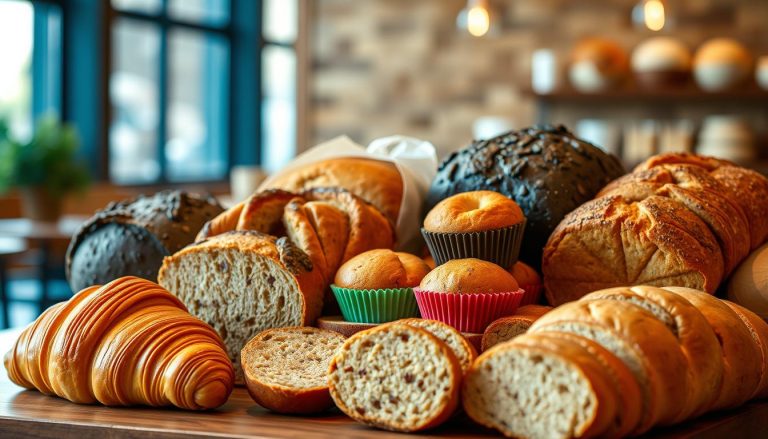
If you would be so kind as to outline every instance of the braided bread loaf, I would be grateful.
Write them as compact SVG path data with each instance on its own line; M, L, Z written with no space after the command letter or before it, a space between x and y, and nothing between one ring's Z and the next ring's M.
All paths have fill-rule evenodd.
M6 354L4 361L10 380L21 386L64 398L77 403L99 403L112 406L142 405L157 406L173 406L194 410L215 408L225 403L233 388L234 372L218 335L206 324L187 313L186 308L177 298L153 282L133 277L123 277L105 285L86 288L66 302L52 306L21 334L12 350Z

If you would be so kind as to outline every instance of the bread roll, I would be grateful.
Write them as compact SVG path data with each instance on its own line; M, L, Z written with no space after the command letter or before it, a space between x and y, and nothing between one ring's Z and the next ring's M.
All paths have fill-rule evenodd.
M447 420L457 407L462 374L460 364L451 350L445 343L424 329L397 323L391 323L358 333L348 339L332 360L328 375L328 379L331 395L338 408L356 421L387 430L406 432L420 431L437 426Z
M477 259L472 258L468 259L457 259L451 260L429 272L422 280L419 287L421 290L437 292L461 294L511 292L518 290L519 286L513 276L504 269L493 263Z
M429 211L424 221L424 229L429 232L444 233L468 233L499 229L518 224L525 219L519 206L511 199L497 192L489 191L473 191L454 195L441 201Z
M268 409L279 413L300 414L320 412L334 406L328 389L327 374L331 359L346 338L339 333L308 327L288 327L271 329L259 333L242 348L241 357L241 364L249 394L259 404Z
M407 253L397 252L387 249L377 249L362 253L352 258L342 265L336 274L334 283L339 287L354 289L379 289L417 287L421 281L429 272L429 268L421 258Z

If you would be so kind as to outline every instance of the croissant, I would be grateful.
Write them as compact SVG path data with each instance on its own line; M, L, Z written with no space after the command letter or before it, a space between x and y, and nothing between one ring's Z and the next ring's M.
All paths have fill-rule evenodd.
M134 277L123 277L105 285L86 288L67 301L50 307L22 333L13 348L5 355L4 362L10 380L23 387L64 398L76 403L99 403L110 406L142 405L157 406L171 405L192 410L215 408L225 403L233 388L234 372L219 335L205 323L189 314L180 300L155 283Z

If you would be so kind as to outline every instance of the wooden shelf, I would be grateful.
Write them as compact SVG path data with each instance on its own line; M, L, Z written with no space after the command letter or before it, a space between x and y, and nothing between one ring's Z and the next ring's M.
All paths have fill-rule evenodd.
M634 87L628 87L614 90L591 93L583 93L570 88L565 88L546 94L538 93L530 89L526 90L526 94L533 97L541 102L552 103L563 103L620 104L624 103L667 104L676 102L683 103L717 103L732 102L747 105L768 105L768 91L752 86L721 92L707 92L697 88L693 85L676 88L646 89Z

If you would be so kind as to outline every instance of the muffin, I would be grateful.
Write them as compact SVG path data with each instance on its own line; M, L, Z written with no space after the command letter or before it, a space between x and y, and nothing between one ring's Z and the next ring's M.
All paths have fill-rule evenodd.
M346 321L358 323L382 323L419 315L412 288L418 286L430 269L423 259L411 254L384 249L377 249L362 253L350 259L340 267L336 274L334 282L331 287Z
M525 290L525 294L522 299L520 305L522 306L537 303L543 286L541 278L537 272L530 266L521 261L517 261L509 270L512 275L518 283L521 289Z
M522 211L515 201L500 193L485 190L460 193L447 198L436 204L426 215L422 232L436 264L440 265L451 259L477 258L503 266L511 266L517 259L519 253L526 221Z
M475 258L453 259L437 267L426 275L414 292L422 318L438 320L451 325L463 332L482 333L488 324L499 317L514 314L524 294L512 274L495 264Z

